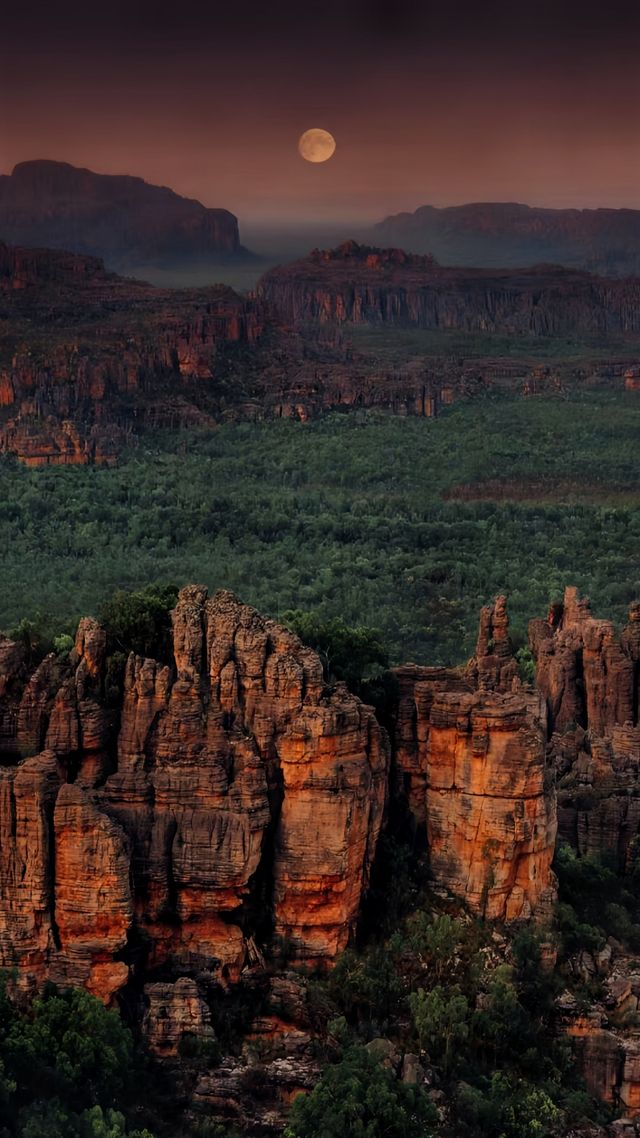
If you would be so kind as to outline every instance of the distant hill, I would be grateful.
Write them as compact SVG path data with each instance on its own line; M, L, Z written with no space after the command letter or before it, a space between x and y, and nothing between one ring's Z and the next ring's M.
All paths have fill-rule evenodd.
M546 209L515 203L473 203L464 205L441 208L425 205L410 213L391 215L368 230L368 239L378 245L399 246L414 253L430 253L446 264L491 267L520 267L544 261L582 268L605 275L623 276L640 274L640 209Z
M0 239L13 244L63 249L102 257L109 268L124 270L145 265L161 268L234 260L247 254L240 244L237 218L227 210L207 208L197 201L181 197L170 189L149 184L136 176L99 174L61 162L40 160L20 163L9 176L0 176Z

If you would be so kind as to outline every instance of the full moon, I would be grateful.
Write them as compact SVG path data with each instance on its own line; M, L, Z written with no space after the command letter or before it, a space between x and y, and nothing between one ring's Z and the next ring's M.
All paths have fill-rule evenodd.
M301 136L298 143L298 149L301 156L307 161L314 163L322 163L331 158L336 148L336 141L329 132L320 128L312 128L305 131Z

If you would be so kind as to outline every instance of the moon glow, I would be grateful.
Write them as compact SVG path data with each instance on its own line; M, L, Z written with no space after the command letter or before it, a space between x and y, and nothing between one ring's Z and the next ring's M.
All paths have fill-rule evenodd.
M320 128L312 128L305 131L301 136L298 143L298 150L302 158L313 163L322 163L331 158L336 148L336 141L329 132Z

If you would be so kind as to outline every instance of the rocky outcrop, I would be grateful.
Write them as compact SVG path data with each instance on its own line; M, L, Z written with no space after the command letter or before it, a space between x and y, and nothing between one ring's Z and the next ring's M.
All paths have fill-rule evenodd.
M477 654L465 670L426 668L411 665L394 670L399 684L395 759L398 790L405 796L410 814L426 836L431 872L437 883L466 900L472 909L487 916L506 920L547 915L554 897L555 880L551 869L556 837L555 791L545 752L546 737L544 704L539 696L521 689L510 647L504 597L482 611Z
M355 354L338 340L311 343L282 328L277 316L260 301L241 298L223 286L194 290L162 290L106 272L100 260L57 251L22 249L0 244L0 287L7 318L4 360L0 368L0 450L9 450L30 466L113 463L124 443L149 429L189 426L211 427L228 419L294 418L305 420L332 408L381 406L399 414L432 416L460 394L472 394L488 381L474 363L456 368L442 361L427 369L419 359L392 373L376 360Z
M182 977L172 983L153 983L145 985L144 991L145 1007L143 1022L143 1030L150 1052L162 1058L178 1056L182 1045L192 1039L198 1046L205 1042L212 1042L215 1038L210 1011L194 979L187 977Z
M134 976L150 980L148 1016L159 1051L176 1049L178 1037L165 1038L157 1024L161 1002L184 1006L184 1021L196 1014L185 993L191 975L205 973L223 984L238 978L246 960L259 954L253 936L308 962L332 961L354 931L375 852L387 798L388 746L372 712L341 686L326 687L319 658L292 634L223 592L210 599L204 588L184 588L173 615L173 666L133 656L128 659L119 721L104 707L105 635L95 620L83 620L67 664L49 656L30 677L21 651L5 640L0 653L6 729L0 774L0 841L3 853L0 883L0 966L19 964L22 984L39 986L45 978L86 987L108 1001ZM15 765L26 744L48 749Z
M537 685L547 704L551 755L558 772L558 811L560 835L582 854L613 855L622 869L627 864L640 828L640 726L638 719L640 683L640 605L631 605L628 624L619 636L610 622L593 618L588 600L580 598L576 589L567 589L562 604L553 606L546 620L532 621L528 632L535 659Z
M584 951L568 962L576 978L593 986L600 983L601 997L594 1000L585 1012L584 1003L566 990L556 1001L559 1025L572 1040L583 1078L590 1092L613 1107L626 1118L640 1118L640 1043L636 1026L640 1003L640 972L637 958L626 955L616 941L611 939L597 954Z
M314 251L308 258L268 271L258 283L257 294L276 308L283 318L296 327L315 320L324 323L384 324L429 329L451 329L469 332L494 332L533 336L556 336L619 333L637 335L640 331L640 279L612 280L544 264L525 270L462 269L441 267L429 256L418 256L399 249L380 249L349 242L331 251Z
M136 177L99 174L56 161L28 161L17 165L10 176L0 176L0 234L5 241L31 246L73 250L77 253L98 255L112 267L184 265L195 262L212 262L241 253L237 218L227 210L206 208L199 202L182 197L167 188L151 185Z

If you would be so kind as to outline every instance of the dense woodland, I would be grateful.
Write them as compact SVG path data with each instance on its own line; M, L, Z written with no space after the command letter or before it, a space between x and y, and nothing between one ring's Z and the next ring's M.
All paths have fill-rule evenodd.
M567 397L512 398L501 394L454 405L435 421L368 413L337 414L305 424L290 421L222 426L214 432L145 436L116 468L25 468L9 457L1 459L0 544L3 566L0 626L12 630L22 618L36 619L52 635L71 632L78 616L95 611L119 588L135 589L154 581L179 585L192 581L230 589L276 618L295 610L377 629L392 661L458 662L472 651L478 609L498 592L508 593L514 639L523 642L529 617L541 615L569 582L589 594L599 614L623 621L629 601L640 595L640 399L637 394L592 391Z

